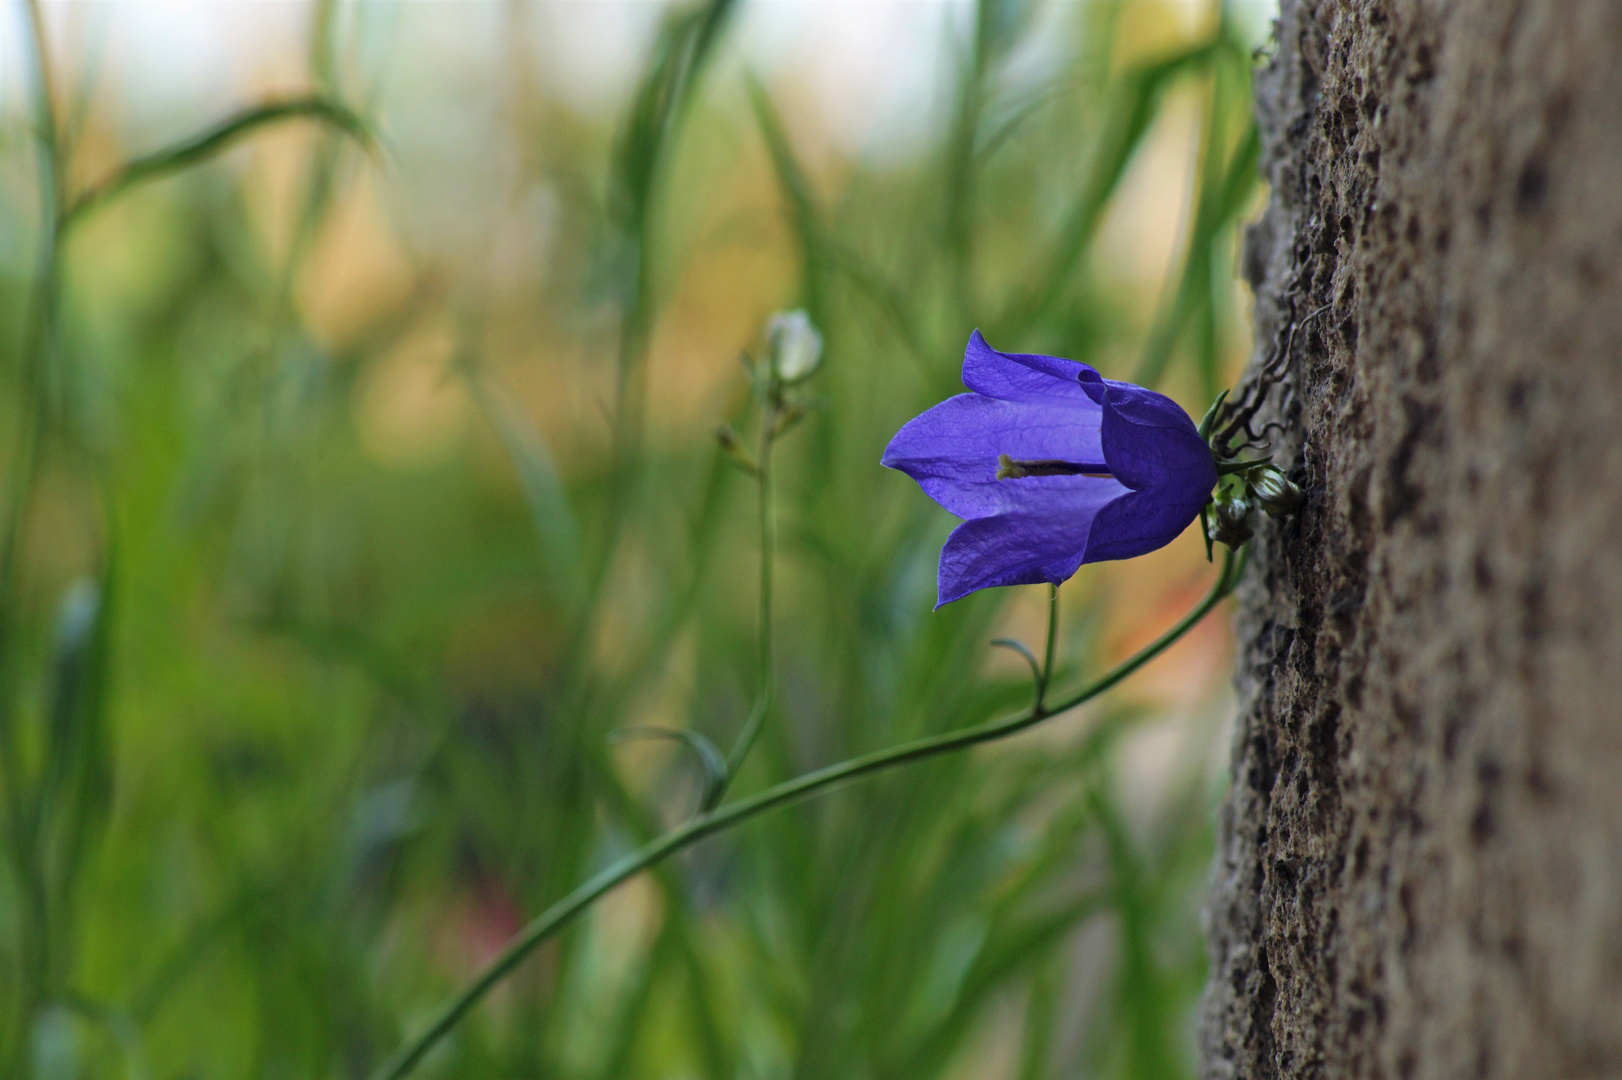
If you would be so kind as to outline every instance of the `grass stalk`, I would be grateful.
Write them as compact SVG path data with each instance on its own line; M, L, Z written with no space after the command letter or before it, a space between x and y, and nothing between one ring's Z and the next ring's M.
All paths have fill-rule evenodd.
M1042 721L1071 710L1109 690L1170 647L1196 625L1231 592L1244 563L1229 550L1218 577L1204 598L1174 626L1103 676L1048 708L1034 706L1018 715L939 735L922 738L819 769L698 815L601 870L529 923L471 983L447 1002L423 1031L406 1043L372 1074L372 1080L397 1080L409 1074L422 1059L492 989L512 972L537 946L552 937L613 888L701 840L741 824L764 813L796 803L855 780L923 760L1012 736Z

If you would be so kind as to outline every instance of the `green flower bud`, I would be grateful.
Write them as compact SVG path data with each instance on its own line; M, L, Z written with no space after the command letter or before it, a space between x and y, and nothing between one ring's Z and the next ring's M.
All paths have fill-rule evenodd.
M1255 535L1251 523L1252 507L1249 500L1225 492L1217 496L1208 519L1208 536L1212 541L1222 543L1232 548L1237 548Z
M1303 500L1303 494L1298 486L1291 481L1276 467L1269 465L1253 471L1246 480L1249 492L1269 515L1277 520L1286 517L1298 510Z
M815 372L821 361L823 344L821 336L803 309L789 312L780 312L772 316L767 325L766 333L771 372L782 384L789 385L802 381Z

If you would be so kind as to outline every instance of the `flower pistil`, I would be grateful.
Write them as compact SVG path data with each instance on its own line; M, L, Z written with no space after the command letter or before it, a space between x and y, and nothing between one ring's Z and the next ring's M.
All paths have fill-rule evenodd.
M1059 460L1015 460L1008 453L998 454L998 467L995 480L1020 479L1036 476L1052 476L1077 475L1098 478L1114 478L1105 464L1085 464Z

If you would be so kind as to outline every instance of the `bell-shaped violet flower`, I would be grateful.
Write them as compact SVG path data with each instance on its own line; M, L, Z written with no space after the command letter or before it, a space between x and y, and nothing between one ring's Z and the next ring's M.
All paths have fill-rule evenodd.
M966 520L951 533L940 555L938 604L946 604L978 589L1004 585L1064 582L1084 563L1139 556L1170 543L1200 514L1218 478L1213 457L1190 418L1171 398L1133 384L1105 379L1086 364L1050 356L996 352L976 330L966 348L962 379L971 392L955 396L908 422L889 443L881 462L912 477L941 507Z

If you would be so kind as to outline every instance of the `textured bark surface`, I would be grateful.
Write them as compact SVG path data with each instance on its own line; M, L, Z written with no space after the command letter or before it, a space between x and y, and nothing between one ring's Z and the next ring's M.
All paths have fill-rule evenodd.
M1284 0L1276 56L1258 89L1274 201L1246 249L1262 333L1329 304L1296 338L1285 406L1284 456L1309 495L1302 517L1266 531L1241 596L1240 718L1210 915L1213 967L1202 1025L1207 1077L1569 1078L1622 1076L1622 4L1615 0Z

